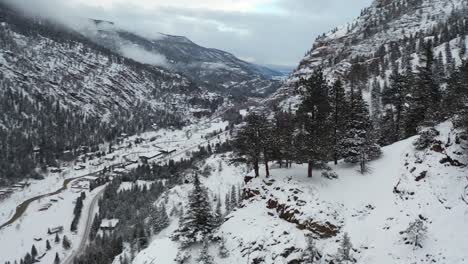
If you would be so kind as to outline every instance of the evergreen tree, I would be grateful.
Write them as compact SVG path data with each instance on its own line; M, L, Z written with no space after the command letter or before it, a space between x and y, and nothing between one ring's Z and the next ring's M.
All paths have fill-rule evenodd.
M264 115L260 115L252 111L246 118L246 123L244 127L239 130L235 138L233 143L234 151L239 157L244 158L247 163L253 165L255 177L259 177L259 165L261 158L262 154L265 154L265 139L268 133L267 119ZM268 157L264 157L266 161Z
M164 204L160 205L162 206L156 206L153 210L152 220L153 232L154 234L158 233L168 226L169 226L170 222L170 220L167 214L166 208Z
M302 161L306 160L308 164L308 177L312 177L312 169L315 163L319 161L324 161L328 160L332 140L330 139L331 132L330 117L331 109L328 94L329 88L321 70L316 70L308 80L301 79L298 87L302 97L302 102L298 109L299 131L296 138L297 146L296 154L300 154L299 159Z
M403 113L406 100L407 91L409 90L409 85L406 78L398 72L394 72L390 78L390 87L384 90L382 98L384 104L388 104L393 106L395 113L391 115L394 116L394 123L395 125L393 129L395 133L391 133L395 136L391 141L392 143L401 140L403 135L401 126L403 118Z
M219 226L223 223L224 217L221 208L222 206L221 201L221 197L218 197L215 210L215 217L217 226Z
M441 94L439 87L434 78L433 72L434 64L434 59L433 55L432 46L430 42L425 45L424 54L421 59L425 66L419 67L419 73L417 77L416 84L416 89L418 89L422 95L421 95L426 111L422 118L434 120L437 116L440 106Z
M58 253L56 253L54 260L54 264L60 264L60 259Z
M409 224L409 227L403 232L407 235L406 240L416 248L417 247L423 248L421 242L426 238L427 232L427 228L425 224L422 220L419 218Z
M225 242L226 242L224 237L222 236L220 240L219 252L218 253L219 257L223 258L227 258L229 256L229 252L226 247Z
M346 263L351 263L355 262L351 254L352 246L352 244L349 237L347 233L345 233L342 241L338 250L336 258L337 263L343 264Z
M54 241L55 243L59 243L60 241L60 237L59 239L58 233L56 233Z
M235 186L236 185L232 185L230 195L231 193L231 200L230 198L231 206L232 209L236 208L238 204L237 193Z
M460 44L459 42L460 50L460 57L462 60L465 59L466 53L466 36L462 36L460 39Z
M174 236L179 239L185 246L189 245L193 243L200 242L210 236L216 225L211 209L211 207L206 189L200 183L198 175L195 175L193 185L193 189L189 196L189 209L182 220L181 226Z
M50 250L51 248L51 246L49 241L47 238L46 243L46 250Z
M190 258L190 256L188 252L182 251L182 249L179 249L179 250L174 261L179 264L186 264Z
M229 191L226 193L225 202L225 210L227 215L230 211L231 213L231 208L232 208L230 200L230 196Z
M208 240L205 240L199 256L197 259L197 264L214 264L214 260L212 256L208 253L209 245Z
M371 95L371 106L372 114L371 118L374 123L378 123L382 114L381 95L382 97L381 87L379 81L375 78L372 84Z
M355 94L352 88L351 93L351 100L349 109L349 113L346 120L346 132L340 144L343 148L343 157L345 162L354 163L361 162L361 164L366 161L378 157L380 154L380 148L374 141L374 139L371 133L372 128L367 103L363 100L361 91L360 90Z
M274 115L273 124L274 128L273 130L274 140L273 145L277 147L274 150L274 156L282 168L283 166L283 159L285 162L285 166L286 168L290 167L294 158L294 152L292 147L293 143L295 126L294 121L294 115L290 109L287 111L276 110Z
M455 60L453 57L452 50L449 42L447 42L446 41L444 49L445 48L446 62L447 72L449 76L455 69Z
M330 95L331 108L332 113L333 135L333 158L336 165L338 160L340 158L341 158L343 151L342 147L340 143L344 136L345 130L346 104L345 91L342 83L339 79L331 86Z
M307 236L307 246L303 252L302 255L302 261L304 261L304 263L310 264L319 263L320 259L321 259L321 255L317 248L316 247L313 237L309 236Z
M34 244L31 249L31 255L34 259L38 254L37 250Z
M68 238L66 237L68 236L64 236L62 240L62 245L65 250L66 250L70 249L71 245L71 244Z

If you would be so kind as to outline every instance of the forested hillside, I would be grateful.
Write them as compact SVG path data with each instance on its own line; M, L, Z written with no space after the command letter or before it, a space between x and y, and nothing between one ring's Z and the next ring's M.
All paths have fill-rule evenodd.
M298 89L301 79L308 79L319 67L323 70L328 81L332 83L340 79L348 92L352 89L362 91L364 97L368 103L374 127L378 130L379 142L384 145L415 135L417 127L428 121L436 122L449 113L440 110L450 110L440 107L442 102L452 92L454 82L461 81L459 72L463 72L464 59L466 58L466 38L468 28L465 14L468 9L466 1L434 1L430 0L402 1L375 1L372 6L363 10L361 15L356 20L319 37L286 83L272 98L271 102L280 104L286 109L290 105L294 108L300 101Z
M0 145L3 149L0 153L0 184L10 183L18 179L36 175L33 169L37 167L58 166L57 161L65 156L69 160L81 153L96 150L97 144L116 139L122 133L134 134L154 127L181 126L186 120L183 116L191 105L202 108L211 106L210 99L204 100L198 87L180 74L169 72L161 68L142 64L123 57L91 42L77 33L42 19L25 18L4 4L0 4L0 136ZM196 102L188 103L193 97L197 97Z

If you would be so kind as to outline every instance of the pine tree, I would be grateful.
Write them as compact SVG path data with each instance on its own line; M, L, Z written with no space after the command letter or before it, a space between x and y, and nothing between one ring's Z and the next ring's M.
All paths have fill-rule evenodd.
M302 255L302 261L304 261L304 263L310 264L319 263L320 259L321 259L321 255L317 248L316 247L313 237L309 236L308 235L306 239L307 241L307 246L303 252Z
M31 251L31 255L34 259L38 254L37 250L35 246L36 245L32 245Z
M226 214L229 214L231 211L232 205L231 207L230 197L229 190L226 194L225 201L225 210Z
M395 117L394 128L394 138L392 139L392 143L401 140L403 135L401 126L402 126L404 106L405 105L407 92L409 89L409 85L406 78L398 72L394 72L390 78L390 87L384 90L382 97L383 103L386 104L392 105L395 110L394 114L391 115Z
M46 250L50 250L51 248L51 246L49 241L47 238L46 243Z
M157 206L153 209L152 218L153 233L155 234L158 233L168 226L169 226L170 222L170 220L167 214L166 208L164 204L160 205L162 206Z
M337 263L343 264L346 263L355 262L351 254L352 246L352 244L349 237L347 233L345 233L342 241L338 250L336 258Z
M340 143L343 137L345 132L344 127L345 125L346 107L345 91L342 83L339 79L331 86L330 95L331 109L333 129L333 158L336 165L341 157L343 150Z
M216 206L215 213L215 217L217 226L219 226L223 223L224 217L221 208L222 207L221 198L222 197L218 196Z
M360 90L355 94L352 88L351 93L351 100L349 110L346 121L346 132L340 144L343 148L343 157L345 162L354 163L361 162L361 169L363 163L379 156L380 154L380 148L374 141L374 139L371 133L372 128L367 103L363 100L361 91Z
M371 117L374 123L378 123L382 114L382 110L381 97L382 96L381 87L379 81L375 78L372 84L371 97L371 105L372 115Z
M464 36L463 35L460 39L460 44L459 42L460 50L460 57L463 61L465 59L466 53L466 37Z
M331 134L330 116L331 110L328 94L329 89L324 76L322 70L316 70L308 80L302 79L298 88L303 100L298 110L299 130L296 139L296 153L300 154L299 159L302 161L306 160L308 164L308 177L312 177L312 168L316 162L327 160L330 152Z
M229 252L226 247L225 242L226 242L224 237L222 236L220 240L220 244L218 254L221 258L227 258L229 256Z
M54 264L60 264L60 259L58 253L56 253L54 260Z
M62 240L62 245L65 250L66 250L70 249L71 245L70 241L68 240L67 236L64 236Z
M445 45L445 50L446 60L447 72L449 76L455 69L455 61L453 57L452 50L449 42L446 42Z
M407 235L406 240L416 248L417 247L423 248L421 242L425 239L427 232L427 228L425 224L422 220L419 218L409 224L409 227L403 232Z
M232 185L230 195L231 193L231 197L230 201L231 203L231 207L232 209L236 208L238 204L237 193L235 186L236 185Z
M207 192L200 182L198 175L195 175L193 185L193 189L189 196L189 209L182 220L181 226L176 233L175 237L180 239L183 245L187 246L193 243L200 242L209 237L216 226L215 220L213 216Z
M212 256L208 253L209 245L208 240L205 240L199 256L197 259L197 264L214 264L214 260Z
M259 164L263 153L265 163L267 163L269 155L265 156L266 150L266 142L268 131L268 122L265 116L258 114L252 111L246 118L246 122L245 126L240 129L235 137L233 141L234 152L242 159L246 160L247 164L253 165L255 176L258 177L259 175ZM268 173L268 169L266 168L266 169Z
M186 264L190 258L190 256L188 252L182 251L182 249L179 249L179 250L174 261L179 264Z
M54 241L55 243L59 243L60 241L60 237L59 239L58 233L56 233Z
M293 143L293 138L295 128L294 119L294 115L291 109L287 111L276 110L274 115L273 124L274 128L273 130L274 140L273 145L277 147L274 150L274 156L278 161L281 167L283 167L283 160L286 162L285 167L288 168L291 164L294 157L294 152L291 147Z

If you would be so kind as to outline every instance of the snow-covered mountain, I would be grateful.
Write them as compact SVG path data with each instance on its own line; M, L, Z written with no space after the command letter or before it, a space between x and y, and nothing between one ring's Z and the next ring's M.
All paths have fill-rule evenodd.
M331 81L339 77L349 85L360 86L365 91L370 92L374 82L379 81L379 85L384 89L389 76L397 66L399 71L404 71L404 64L411 60L415 69L419 64L419 59L422 52L422 43L428 40L432 41L435 56L443 59L442 63L446 64L446 44L450 45L450 49L456 64L460 64L460 58L467 54L460 54L462 46L466 46L465 38L468 33L466 25L466 14L468 10L468 2L464 0L396 0L392 1L376 0L371 6L362 10L361 15L353 21L330 31L318 37L311 48L285 83L272 98L273 101L283 101L286 105L289 101L293 103L298 100L294 95L294 89L300 78L308 78L313 71L321 67Z
M284 74L266 67L246 62L236 57L232 54L221 50L203 47L182 36L175 36L160 33L151 38L120 29L111 22L99 21L94 20L96 28L89 28L83 31L85 35L97 43L128 57L147 63L160 65L166 68L183 73L200 86L205 87L215 91L234 94L268 95L275 91L281 84L274 78L283 76ZM153 61L147 57L152 57Z

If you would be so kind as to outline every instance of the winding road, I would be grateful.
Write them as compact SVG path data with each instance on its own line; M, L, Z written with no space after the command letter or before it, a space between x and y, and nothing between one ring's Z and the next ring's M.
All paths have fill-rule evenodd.
M104 192L105 188L102 188L93 198L87 212L86 217L85 229L82 236L80 236L80 242L77 248L75 248L72 252L62 263L65 264L72 264L75 257L79 256L80 252L83 252L86 247L87 243L91 230L94 215L93 211L94 212L98 204L98 202Z

